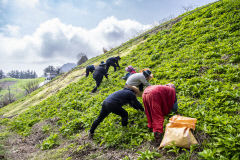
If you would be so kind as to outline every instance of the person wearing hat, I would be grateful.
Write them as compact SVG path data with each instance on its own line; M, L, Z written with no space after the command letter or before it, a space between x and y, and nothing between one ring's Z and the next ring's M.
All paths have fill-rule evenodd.
M125 87L133 89L137 94L137 96L141 97L142 93L141 93L143 90L143 86L148 86L152 85L148 82L152 77L153 79L153 76L150 70L146 69L148 70L145 70L141 73L136 73L132 75L127 79ZM135 86L138 88L133 88L133 86Z
M168 84L166 85L156 85L148 86L144 91L142 95L143 103L144 103L145 113L147 117L148 124L148 128L154 132L154 136L157 143L160 143L163 135L164 116L168 115L171 111L173 112L177 112L178 106L175 87L173 84Z
M122 76L122 79L127 80L129 76L130 76L135 73L136 73L135 68L131 67L133 66L129 66L124 69L128 72L123 78Z
M106 62L105 64L103 60L100 65L99 64L99 68L98 66L93 74L93 77L96 82L96 85L92 91L92 93L96 92L97 89L100 85L102 81L104 75L108 80L108 76L106 68L105 70L106 64Z
M121 116L122 120L122 126L127 126L128 122L128 113L124 108L123 110L122 106L128 104L132 107L137 110L144 111L144 110L140 102L137 100L135 92L132 89L126 88L123 89L115 92L110 95L103 101L102 108L98 117L93 123L89 132L89 138L92 139L94 134L94 132L98 125L111 113Z
M86 68L86 77L88 77L89 73L89 72L93 73L95 69L94 65L88 65Z
M118 61L121 59L118 55L117 57L111 57L107 59L106 64L106 69L108 72L109 67L112 66L114 67L114 71L116 71L116 68L119 67L120 68Z

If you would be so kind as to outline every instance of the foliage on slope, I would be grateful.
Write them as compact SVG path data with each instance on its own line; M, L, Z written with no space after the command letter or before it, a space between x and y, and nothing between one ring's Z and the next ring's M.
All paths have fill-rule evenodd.
M37 123L49 119L57 118L57 131L53 132L50 137L42 143L42 148L51 148L45 144L53 144L58 137L57 135L68 138L71 138L82 129L88 131L92 123L99 113L102 101L110 94L122 88L125 82L121 78L125 73L123 68L130 64L139 69L146 68L151 68L155 78L150 82L153 84L165 84L171 82L177 86L177 93L179 104L179 111L182 115L197 118L198 122L195 134L198 135L204 134L210 138L201 140L202 143L198 150L200 156L205 159L238 159L240 154L239 150L240 146L239 101L240 93L239 89L240 75L239 67L240 57L240 31L240 1L236 0L223 0L207 8L186 17L176 24L170 29L161 31L155 35L149 37L146 42L140 45L129 54L121 59L120 65L122 66L121 70L114 72L110 68L110 76L109 80L104 79L100 87L98 93L90 94L95 83L91 76L80 79L77 83L73 83L63 90L18 116L12 120L4 120L1 122L8 125L10 129L22 135L27 135L31 133L31 127ZM146 126L146 118L144 114L126 106L125 107L129 113L129 124L127 128L121 127L120 121L120 117L113 115L108 116L100 125L96 131L95 140L99 145L103 144L110 147L127 148L141 145L145 141L153 140L153 134L150 134Z

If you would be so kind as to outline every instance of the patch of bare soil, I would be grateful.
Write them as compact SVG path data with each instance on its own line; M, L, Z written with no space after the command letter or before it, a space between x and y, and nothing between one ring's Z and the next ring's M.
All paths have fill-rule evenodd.
M159 144L157 144L153 141L144 143L140 146L135 148L130 149L126 149L110 148L103 146L98 145L100 144L95 144L93 140L89 140L87 135L85 134L87 133L82 133L82 137L77 140L78 141L71 142L77 144L78 148L78 149L68 151L68 157L70 157L74 160L93 160L91 159L98 160L120 160L126 157L127 157L133 160L138 158L139 154L135 152L140 151L144 152L147 150L152 151L156 151L159 146ZM173 159L176 158L176 156L173 156ZM160 149L158 152L161 153Z
M7 87L10 86L16 83L18 81L7 81L3 82L0 82L0 88L5 89L9 88Z
M158 150L159 144L155 143L155 141L149 141L145 142L140 146L135 148L129 149L119 149L114 147L110 148L105 146L101 146L94 141L89 139L85 131L82 132L79 138L74 140L70 140L54 149L58 150L71 144L75 144L76 147L68 149L61 157L63 158L71 157L72 160L120 160L126 157L132 160L136 160L140 155L137 151L144 152L148 150L151 152L156 151L162 155L161 157L155 159L164 159L173 160L185 153L185 149L179 149L177 153L171 152L167 149ZM43 152L35 145L41 144L44 139L49 136L41 130L44 125L55 125L58 120L56 117L55 119L51 119L37 124L33 126L31 135L25 138L15 135L8 139L7 146L8 153L3 156L7 159L18 160L25 160L29 159L34 158L37 154ZM200 144L200 146L193 152L189 158L192 160L198 159L197 152L201 151L200 148L202 142L209 139L209 136L201 132L196 132L195 136ZM42 157L46 159L48 157Z
M93 159L98 160L118 160L124 158L125 156L132 157L136 157L136 150L124 150L113 148L108 148L104 146L100 146L99 144L95 144L94 141L88 139L88 136L85 134L87 133L82 133L82 137L76 141L72 142L77 144L77 146L82 146L77 148L83 148L81 149L77 149L69 151L68 152L68 157L72 157L72 160L89 160Z
M5 143L5 148L7 151L7 152L4 156L4 158L14 160L24 160L29 159L40 150L37 146L39 144L41 144L44 139L49 136L48 134L43 132L41 128L45 125L55 125L56 120L52 119L50 120L49 120L35 124L32 128L32 131L30 135L26 137L22 137L16 134L9 136L6 142Z
M87 135L84 133L80 134L83 136L77 140L73 140L72 143L75 143L78 147L78 149L69 150L66 157L70 157L74 160L93 160L91 159L98 160L120 160L124 158L125 157L127 157L132 160L136 160L140 155L137 151L144 152L148 150L151 152L157 152L161 154L161 157L155 159L161 159L174 160L178 157L180 158L182 155L184 159L188 154L188 158L192 160L198 160L198 154L196 153L202 151L201 146L201 144L205 141L209 140L210 137L206 134L202 132L197 132L196 131L195 136L200 145L190 154L190 153L185 154L186 150L179 147L177 152L172 151L171 153L169 149L162 149L158 150L158 148L160 144L158 144L154 141L150 141L144 142L141 146L134 148L130 149L126 149L110 148L96 144L93 140L89 140ZM186 152L190 152L189 148Z

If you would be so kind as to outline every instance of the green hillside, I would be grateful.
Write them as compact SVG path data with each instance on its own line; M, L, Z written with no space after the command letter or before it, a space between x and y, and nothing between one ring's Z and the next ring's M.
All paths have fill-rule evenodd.
M14 99L18 99L23 97L25 95L25 91L24 86L31 81L35 80L39 81L39 83L44 81L44 78L30 79L24 79L8 78L3 78L5 79L0 79L0 85L1 89L0 92L0 96L3 96L9 93L8 86L10 90L10 93L14 95Z
M239 159L240 155L240 89L240 0L222 0L185 17L170 28L161 31L153 35L149 35L145 41L128 52L123 56L120 62L121 69L114 73L111 67L109 73L109 79L104 79L96 94L90 93L96 84L91 76L82 78L63 89L26 111L11 119L1 118L1 124L7 128L1 130L0 139L5 145L5 152L12 149L5 140L9 137L24 137L25 142L34 147L26 159L126 159L133 159L150 157L155 155L164 159ZM153 134L148 131L145 113L139 112L128 106L123 106L129 112L129 123L127 128L121 127L121 117L111 114L97 127L93 142L87 139L87 133L92 123L97 117L101 108L101 103L107 96L115 91L122 89L126 82L120 78L125 74L124 67L131 65L139 70L143 68L150 68L154 75L151 84L165 84L170 82L176 84L179 107L179 111L181 115L192 117L198 120L194 134L200 145L187 150L174 147L158 151L153 146L151 142L154 138ZM104 55L97 61L105 60L108 55ZM167 123L170 115L164 123Z

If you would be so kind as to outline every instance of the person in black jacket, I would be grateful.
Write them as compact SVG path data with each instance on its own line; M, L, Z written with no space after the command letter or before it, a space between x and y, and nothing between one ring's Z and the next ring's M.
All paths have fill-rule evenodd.
M100 110L100 114L98 117L93 123L89 132L89 138L92 139L94 134L94 132L98 125L111 113L117 114L117 115L121 116L122 120L122 126L127 126L128 122L128 113L124 108L123 110L122 106L128 104L137 110L139 110L144 111L144 110L140 102L137 100L135 92L131 89L127 88L124 88L124 89L117 91L108 96L103 102L101 112Z
M88 65L86 68L86 77L88 77L89 73L89 72L93 73L95 69L94 65Z
M99 64L99 68L98 66L93 74L93 77L96 82L96 86L95 87L92 91L92 93L96 92L97 89L100 85L102 81L104 75L108 80L108 76L107 71L105 68L106 64L102 61L100 65Z
M117 57L112 57L107 59L106 64L107 67L106 68L107 72L110 66L113 66L114 67L114 71L116 71L116 67L119 67L120 68L118 61L121 59L118 55Z

